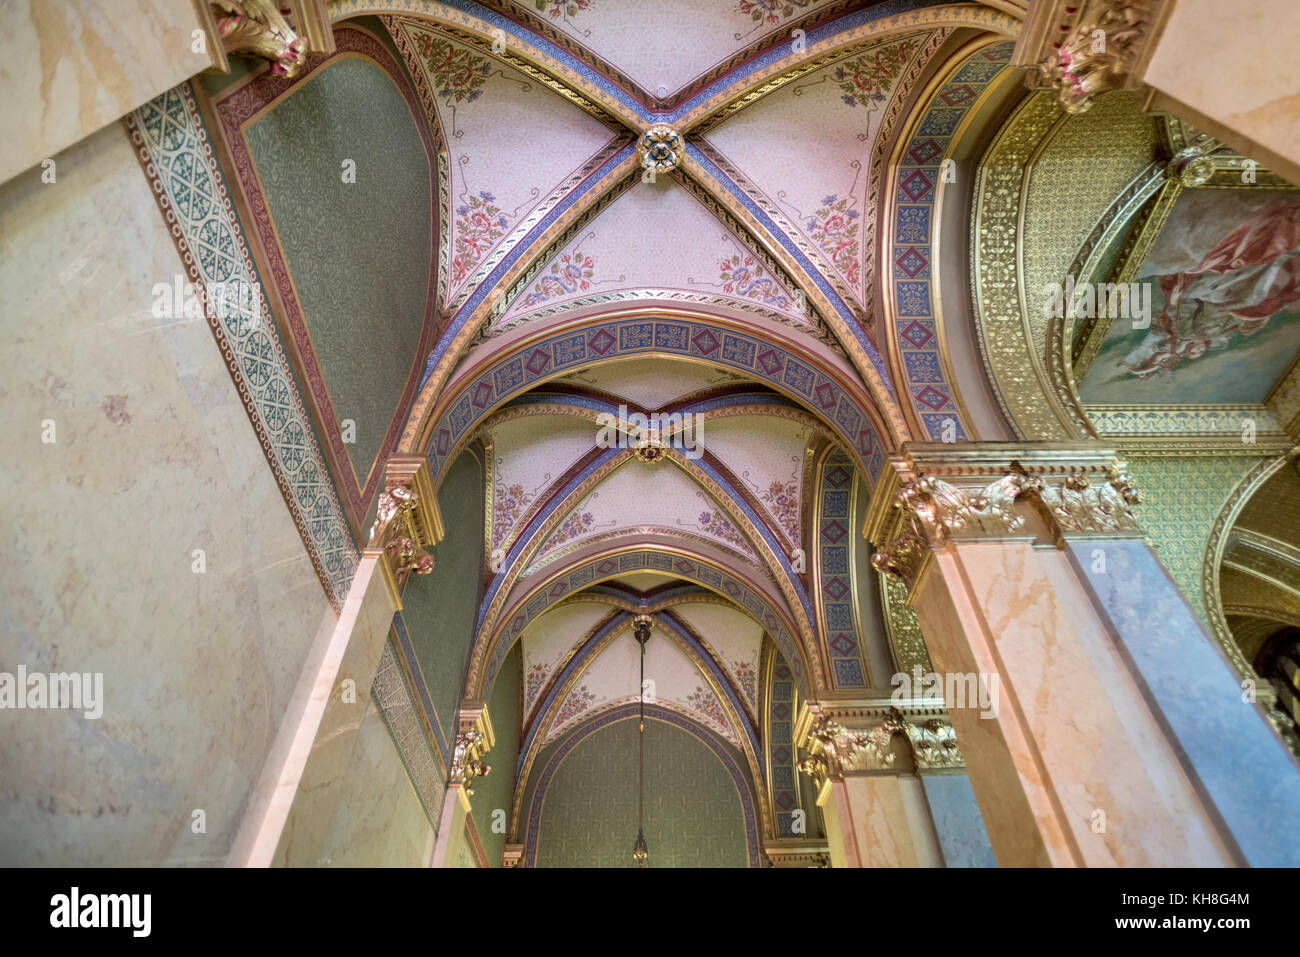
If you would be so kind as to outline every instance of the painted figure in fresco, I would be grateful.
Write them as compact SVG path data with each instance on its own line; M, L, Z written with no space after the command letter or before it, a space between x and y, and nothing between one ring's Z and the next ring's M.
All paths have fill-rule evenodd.
M1235 335L1249 336L1261 330L1274 315L1300 301L1300 201L1285 199L1275 200L1221 238L1194 268L1153 277L1159 284L1165 303L1144 341L1120 363L1139 379L1171 370L1185 360L1196 360L1211 351L1227 347Z

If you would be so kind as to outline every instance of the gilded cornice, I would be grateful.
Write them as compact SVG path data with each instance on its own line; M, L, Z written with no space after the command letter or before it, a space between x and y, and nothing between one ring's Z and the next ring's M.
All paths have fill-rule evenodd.
M917 581L932 549L943 548L950 541L1004 540L1010 536L1037 539L1042 528L1058 547L1071 538L1144 538L1131 508L1142 500L1115 451L1092 443L971 443L957 446L938 443L907 443L901 453L891 457L874 491L862 533L878 547L871 561L876 569L896 576L911 586Z
M1135 454L1162 456L1199 457L1208 455L1261 457L1281 454L1294 445L1293 439L1285 432L1268 406L1253 404L1189 405L1121 405L1099 404L1086 407L1088 414L1100 438L1107 443Z
M888 695L879 697L838 698L802 702L794 726L794 743L803 756L797 768L811 778L819 793L819 805L830 783L852 775L877 774L962 772L966 766L945 708L920 698L895 701ZM894 737L901 736L908 744L913 767L898 767Z

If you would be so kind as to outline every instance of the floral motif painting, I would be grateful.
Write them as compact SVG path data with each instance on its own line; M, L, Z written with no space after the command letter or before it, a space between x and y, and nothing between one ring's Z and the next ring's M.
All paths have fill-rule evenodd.
M452 263L454 281L458 283L464 279L487 251L494 247L505 234L509 226L509 217L496 206L495 196L486 190L470 196L467 203L460 204L456 210L457 217L455 225L455 248Z
M490 71L490 64L487 58L473 54L467 49L456 47L451 43L426 33L420 33L418 43L419 49L426 63L438 95L449 103L472 102L482 95L482 88Z
M804 227L809 236L828 257L852 285L858 286L859 258L859 211L851 206L854 201L847 196L840 197L832 194L822 198L820 208L808 216Z
M595 258L578 251L570 253L566 253L552 263L548 274L541 277L524 301L525 307L531 307L550 300L560 298L589 290L595 273Z
M772 479L766 489L759 490L759 496L781 528L794 543L800 541L799 531L800 515L799 487L795 480Z
M585 684L572 690L567 697L556 714L552 727L558 727L587 711L598 699L595 693L589 691Z
M883 44L837 67L832 76L839 85L843 102L852 107L862 106L873 112L888 99L888 93L919 44L920 38L908 38L897 43Z
M719 701L711 690L697 685L693 692L687 695L687 704L695 711L704 717L710 724L722 729L729 729L729 724Z
M731 665L732 674L747 702L752 706L756 706L758 701L757 682L757 676L753 663L742 661Z
M1285 190L1185 190L1137 274L1138 282L1150 286L1150 325L1145 327L1146 318L1116 318L1088 372L1079 392L1086 403L1157 403L1260 402L1300 349L1300 192Z
M736 13L749 18L752 22L769 25L776 25L794 16L796 12L809 8L812 4L812 0L738 0L734 8Z
M786 309L790 308L790 300L785 290L757 264L753 256L733 253L730 257L721 257L720 262L720 279L723 291L739 298L756 300L775 308Z
M537 699L548 676L548 671L546 665L538 663L530 666L525 677L525 713L531 710L533 704Z

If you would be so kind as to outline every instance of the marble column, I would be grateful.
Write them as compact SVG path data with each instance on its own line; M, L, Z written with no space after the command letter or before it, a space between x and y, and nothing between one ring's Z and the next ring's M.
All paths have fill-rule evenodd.
M941 706L928 709L907 701L901 711L887 694L877 697L851 699L840 696L802 704L795 728L795 742L806 757L799 763L800 772L813 778L825 825L830 863L836 867L943 866L943 857L929 808L915 774L917 768L939 757L928 752L928 744L916 747L926 734L922 725L940 720ZM948 744L938 746L946 757L958 753L950 734Z
M1084 442L1063 446L917 443L892 458L876 489L865 532L877 547L876 566L906 579L997 862L1004 866L1300 864L1300 771L1258 705L1244 699L1232 668L1168 577L1145 540L1130 508L1138 499L1113 452Z
M394 457L386 471L386 491L381 494L376 521L338 618L324 622L299 677L294 696L255 789L227 862L235 866L313 864L340 803L348 800L345 783L365 709L395 613L401 609L399 582L408 574L432 571L434 559L424 548L434 543L438 520L428 504L434 500L425 461Z

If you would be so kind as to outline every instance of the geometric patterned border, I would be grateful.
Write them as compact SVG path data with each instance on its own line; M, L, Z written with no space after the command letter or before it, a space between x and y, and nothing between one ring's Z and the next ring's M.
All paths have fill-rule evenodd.
M879 473L884 457L883 444L866 409L838 381L816 369L781 345L705 322L640 319L619 319L560 333L533 344L516 355L501 358L460 390L459 396L432 427L427 457L436 489L440 474L461 441L495 405L568 368L578 368L596 361L654 353L689 356L746 373L783 391L792 392L831 422L856 453L872 478Z
M853 523L851 517L853 480L853 464L836 449L821 465L817 507L819 520L816 532L818 537L817 572L820 585L820 605L822 630L830 665L831 678L837 688L867 687L855 622L849 545L853 540Z
M889 268L894 304L895 334L906 391L929 440L944 439L945 426L955 429L956 442L970 439L954 397L953 388L945 379L933 304L937 291L935 219L935 203L943 159L952 145L956 129L983 92L1007 69L1014 43L998 43L976 53L941 86L930 102L901 154L901 163L893 176L894 204Z
M797 834L793 829L793 813L800 806L795 751L792 740L795 690L791 672L779 650L769 642L765 650L768 657L766 664L769 669L767 740L770 790L777 824L777 837L802 837L808 834Z
M208 322L282 494L332 607L340 611L358 562L358 552L305 409L246 242L188 83L163 93L125 118L125 125L192 283L203 299ZM227 318L217 317L210 285L240 283L253 290L258 315L226 308Z
M647 704L645 708L646 718L672 725L693 735L710 748L729 773L738 792L744 818L749 867L761 867L756 814L753 795L741 768L721 739L703 725L665 708ZM637 717L639 704L628 704L604 713L594 719L575 728L550 757L541 772L529 805L522 866L535 868L541 814L550 781L569 752L590 735L611 724Z

